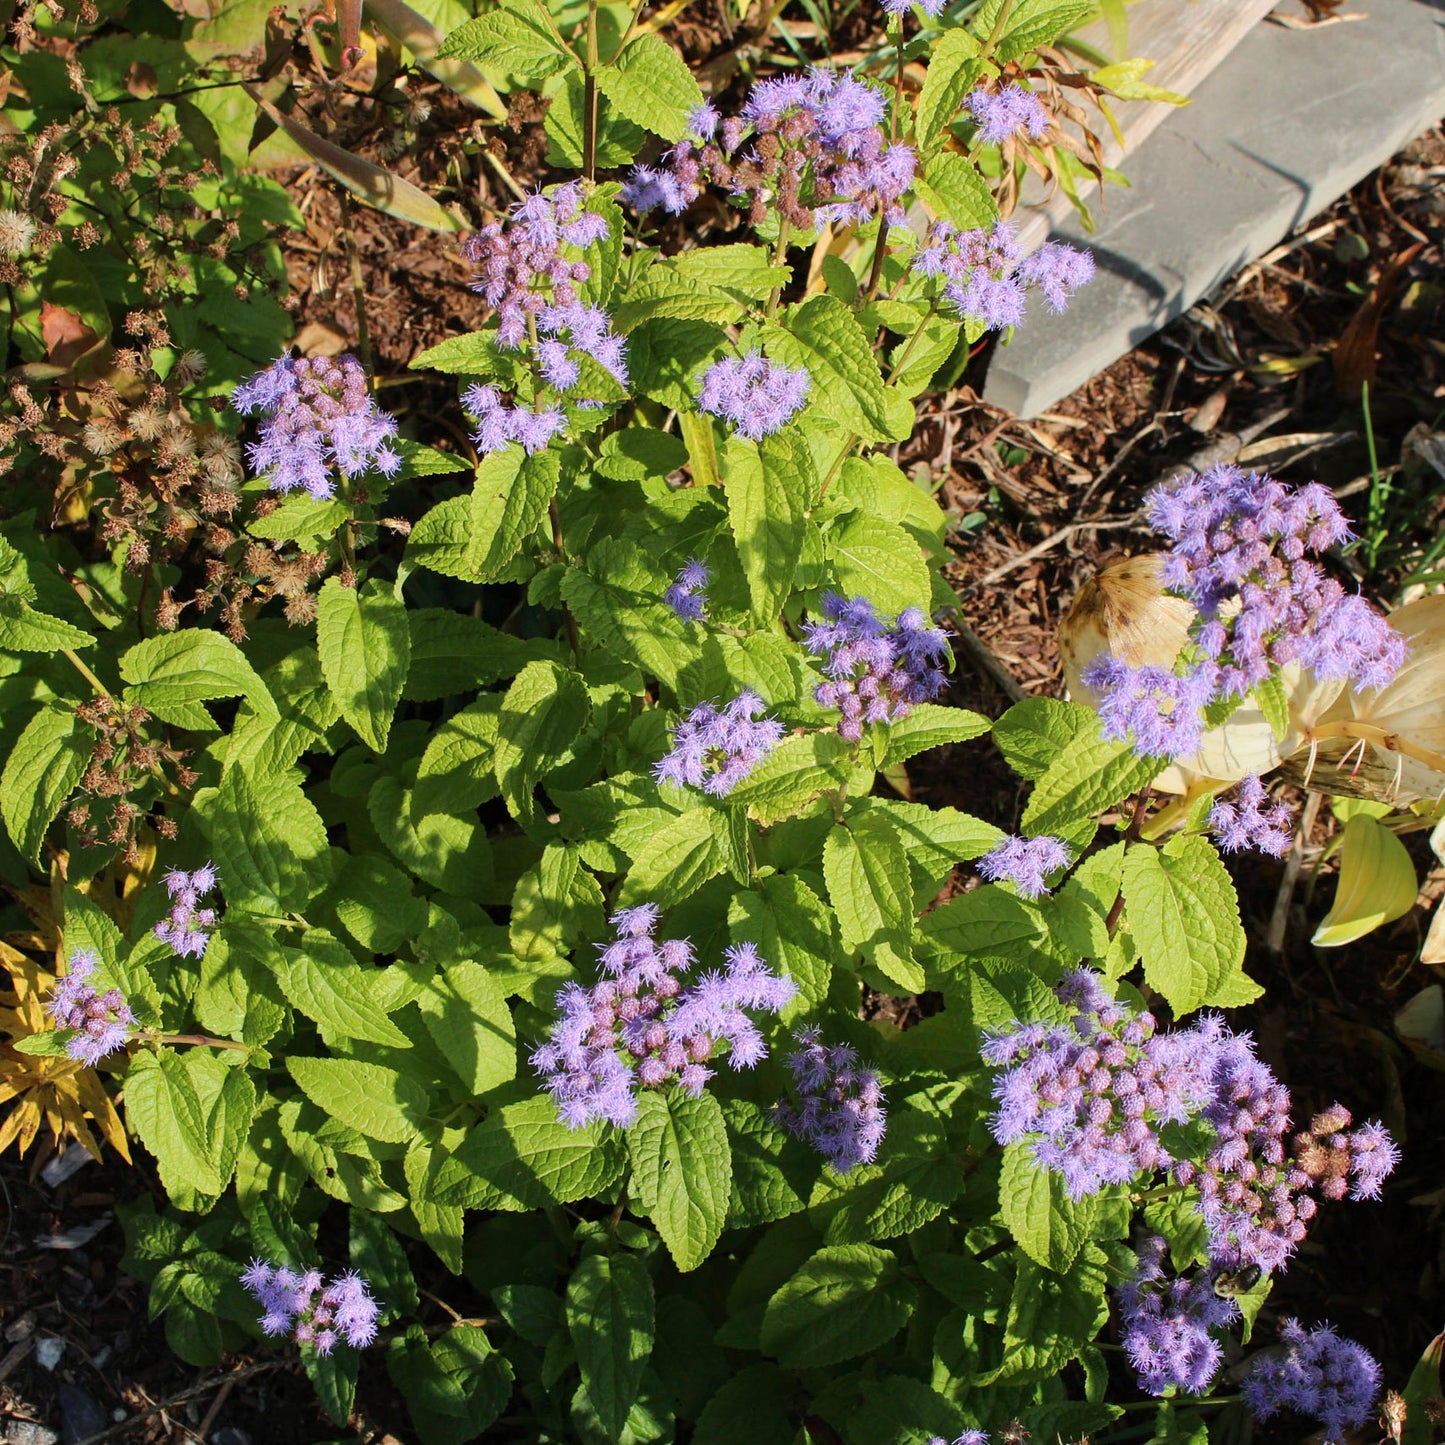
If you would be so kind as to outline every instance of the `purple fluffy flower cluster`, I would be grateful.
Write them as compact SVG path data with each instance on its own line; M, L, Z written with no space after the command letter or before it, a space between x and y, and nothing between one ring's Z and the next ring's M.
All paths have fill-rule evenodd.
M1049 874L1069 865L1073 856L1072 851L1063 840L1047 835L1030 838L1012 835L980 859L978 866L980 874L989 882L1007 881L1013 883L1021 894L1030 899L1036 899L1048 893L1047 878Z
M724 357L715 362L703 376L698 401L699 411L723 417L744 437L756 441L779 430L802 408L810 387L810 376L805 368L790 369L766 360L757 350L740 357Z
M239 1281L260 1302L264 1312L259 1322L265 1334L273 1336L289 1334L296 1343L313 1345L318 1355L327 1356L341 1339L359 1350L376 1339L379 1309L363 1276L351 1271L326 1281L318 1270L298 1273L255 1258Z
M770 971L751 943L730 946L725 952L726 968L703 973L692 983L683 980L696 961L688 940L655 940L659 909L647 904L618 911L611 920L618 937L599 948L604 976L589 989L570 982L555 996L561 1016L531 1058L566 1127L579 1128L598 1118L625 1128L637 1118L636 1088L659 1088L674 1080L685 1093L698 1097L715 1071L707 1066L721 1043L728 1043L727 1063L735 1070L751 1068L767 1055L766 1042L746 1011L778 1012L797 994L795 983Z
M1049 113L1035 94L1015 81L994 91L982 86L976 89L967 97L966 104L979 128L977 137L985 143L1000 143L1012 136L1022 133L1036 140L1044 138L1050 129L1051 121Z
M950 652L946 635L917 608L905 609L890 626L885 624L866 597L847 599L831 591L822 596L823 621L804 625L806 646L822 659L826 680L815 688L815 698L822 706L840 711L839 734L845 739L858 742L867 723L889 723L907 717L914 705L933 699L946 686L947 678L941 664Z
M1203 730L1202 708L1212 700L1242 697L1281 667L1296 663L1322 681L1343 681L1356 688L1381 688L1391 680L1405 658L1405 641L1369 603L1326 575L1314 557L1351 536L1345 518L1329 489L1315 483L1298 489L1231 465L1218 465L1199 475L1190 474L1155 488L1146 499L1150 524L1171 541L1163 572L1165 588L1193 603L1198 615L1191 629L1191 650L1178 674L1158 668L1129 669L1105 652L1084 670L1081 680L1098 694L1105 736L1122 740L1132 733L1136 751L1146 755L1187 755L1197 748Z
M1228 1326L1241 1316L1235 1301L1217 1296L1214 1287L1218 1272L1210 1270L1189 1278L1163 1279L1167 1247L1165 1239L1154 1235L1139 1247L1135 1275L1117 1290L1122 1326L1122 1344L1144 1390L1156 1396L1173 1387L1187 1393L1201 1394L1209 1387L1222 1360L1222 1348L1211 1332Z
M1290 1140L1290 1094L1256 1055L1250 1035L1231 1033L1217 1016L1205 1016L1191 1028L1156 1034L1152 1015L1135 1013L1108 997L1097 974L1080 968L1055 990L1077 1012L1068 1026L1025 1023L986 1037L981 1057L1000 1071L992 1089L999 1108L989 1126L1000 1144L1029 1139L1038 1164L1061 1174L1073 1198L1098 1192L1107 1184L1128 1182L1140 1171L1168 1168L1178 1184L1197 1186L1212 1267L1231 1270L1253 1265L1270 1272L1282 1267L1304 1237L1317 1209L1316 1192L1326 1199L1375 1198L1400 1155L1384 1126L1371 1122L1351 1130L1351 1114L1336 1103ZM1163 1125L1194 1120L1210 1125L1213 1137L1202 1161L1170 1158L1158 1134Z
M712 572L701 560L694 558L688 560L680 570L674 582L664 593L664 601L680 620L687 622L701 622L705 620L707 600L706 589Z
M976 1429L966 1429L950 1444L954 1445L986 1445L990 1438L986 1432ZM926 1441L926 1445L950 1445L943 1437L935 1436Z
M744 780L785 735L782 723L763 715L766 704L756 694L746 690L721 708L709 703L695 706L673 734L673 748L653 767L656 781L701 788L715 796L724 796Z
M821 1031L816 1026L800 1029L795 1036L799 1046L785 1061L793 1077L798 1103L782 1102L776 1106L776 1118L788 1133L813 1145L839 1173L847 1173L859 1164L874 1161L886 1131L885 1097L875 1070L859 1067L856 1051L848 1044L825 1046L821 1041Z
M354 356L295 358L285 355L232 390L231 405L243 415L266 414L258 439L247 447L251 468L279 492L301 490L318 499L330 498L335 492L334 467L353 480L373 468L385 476L394 476L402 460L390 446L398 428L394 418L377 407L368 390L364 370Z
M1209 1098L1209 1075L1189 1035L1157 1032L1152 1014L1136 1014L1108 996L1097 973L1081 968L1068 976L1055 992L1076 1010L1069 1024L1052 1026L1037 1021L986 1035L981 1054L985 1062L1001 1070L992 1089L998 1106L989 1127L1000 1145L1031 1139L1033 1156L1041 1167L1060 1173L1073 1199L1097 1193L1107 1185L1127 1183L1139 1173L1171 1164L1157 1131L1165 1124L1187 1122Z
M948 222L937 221L930 230L926 244L915 252L910 266L921 276L943 278L942 296L957 312L994 330L1016 325L1023 319L1028 289L1039 289L1052 311L1064 311L1074 291L1094 278L1093 256L1060 242L1047 242L1025 258L1012 228L1001 220L989 229L959 230Z
M1210 811L1209 825L1223 851L1230 852L1253 849L1275 857L1283 857L1289 852L1293 842L1294 820L1290 807L1281 802L1268 803L1266 787L1259 777L1253 775L1241 780L1235 802L1217 801Z
M98 958L83 948L71 954L67 975L57 980L53 996L45 1006L58 1028L69 1028L77 1031L65 1048L69 1057L94 1068L102 1058L124 1047L136 1020L119 989L112 988L101 994L90 981L98 965Z
M1133 750L1141 756L1160 757L1186 756L1199 748L1204 732L1203 710L1215 693L1210 675L1194 669L1180 675L1159 666L1132 668L1105 652L1093 659L1081 673L1082 682L1099 695L1098 711L1104 736L1119 741L1132 737Z
M771 205L793 228L810 232L825 223L858 225L880 216L895 226L907 223L902 200L914 180L917 159L911 146L889 142L881 125L886 105L883 96L864 82L817 67L804 74L757 82L739 114L724 120L710 104L701 107L692 115L689 135L656 167L636 167L621 196L639 212L659 208L678 215L700 196L705 183L720 185L748 204L751 224L761 225Z
M205 953L210 934L205 930L215 927L217 916L214 909L200 906L201 900L218 886L218 875L213 865L208 863L190 873L173 869L166 874L164 881L167 892L172 901L168 917L156 924L153 931L156 937L170 946L182 957L200 957Z
M1265 1353L1256 1356L1242 1388L1245 1400L1258 1418L1267 1419L1281 1409L1288 1409L1317 1420L1324 1428L1326 1445L1342 1445L1346 1431L1367 1424L1378 1396L1382 1374L1380 1365L1360 1344L1336 1334L1328 1325L1306 1331L1296 1319L1284 1319L1280 1331L1285 1348L1283 1354Z
M580 252L610 235L604 216L584 209L580 184L573 182L555 189L550 196L535 192L514 206L507 222L492 222L468 239L463 252L478 270L471 285L498 314L496 345L514 351L530 340L539 381L560 395L571 392L583 378L579 356L590 356L625 387L628 379L624 340L613 331L607 313L580 300L576 287L592 275L589 262L562 254L564 245ZM530 454L545 448L566 423L560 407L510 403L494 385L473 385L463 396L464 407L478 420L473 441L484 455L516 441Z

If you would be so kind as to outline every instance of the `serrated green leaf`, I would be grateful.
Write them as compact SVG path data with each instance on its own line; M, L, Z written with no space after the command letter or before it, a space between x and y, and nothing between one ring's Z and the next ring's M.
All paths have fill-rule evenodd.
M438 60L452 58L475 62L534 81L542 80L576 66L577 62L564 49L558 36L539 6L516 4L468 21L449 33L437 53Z
M989 731L991 721L981 714L963 709L924 703L914 705L906 717L875 729L874 735L881 756L877 762L880 770L942 745L967 741Z
M652 1281L642 1260L620 1250L611 1255L595 1253L584 1256L572 1272L566 1291L566 1322L588 1398L610 1440L619 1438L639 1393L644 1372L652 1354L655 1335L655 1307Z
M724 1226L731 1193L732 1165L726 1125L720 1103L707 1091L693 1098L676 1089L664 1091L647 1090L640 1095L638 1120L627 1131L627 1146L633 1169L633 1190L667 1247L678 1269L684 1272L697 1268L710 1254Z
M1127 922L1142 956L1147 984L1164 995L1177 1017L1210 1003L1241 971L1246 945L1233 883L1212 842L1198 835L1180 835L1161 849L1139 844L1129 848L1124 858L1123 885Z
M623 49L612 66L601 66L595 74L598 88L624 116L669 141L677 141L685 133L691 113L703 102L702 92L683 58L659 35L646 33L635 36Z
M828 908L806 882L793 874L773 874L758 880L753 888L737 891L730 902L728 916L730 935L736 940L756 943L763 958L779 973L790 978L798 985L798 994L779 1016L785 1022L816 1007L827 998L836 943Z
M971 160L955 152L943 151L932 158L926 168L926 180L917 184L916 189L938 216L965 230L990 228L998 218L997 204L988 183Z
M365 743L378 753L385 751L396 706L400 700L410 662L410 635L405 605L389 587L374 579L359 587L347 587L334 576L323 585L318 596L317 641L323 675L341 713Z
M431 980L416 1002L434 1042L470 1092L479 1096L516 1077L517 1047L515 1026L501 985L478 962L464 961L451 966Z
M698 807L680 813L659 827L637 853L619 898L623 907L644 901L651 901L661 908L667 908L687 897L725 867L712 809Z
M1093 8L1092 0L1021 0L1010 13L1007 26L994 52L998 64L1006 64L1025 55L1039 46L1049 44L1083 20ZM987 23L981 17L975 23L982 26Z
M224 773L221 783L198 807L231 905L281 914L301 908L327 885L331 868L324 823L291 775L253 778L240 766Z
M1291 724L1288 697L1280 674L1276 672L1251 689L1251 695L1259 707L1276 740L1283 741L1291 730Z
M538 781L569 752L587 722L590 703L585 685L575 673L549 662L531 662L519 674L504 696L494 757L496 772L503 796L513 816L525 824L536 819L536 807L532 793Z
M914 606L926 606L930 595L929 570L918 543L902 526L856 510L826 534L828 551L833 561L837 587L848 595L866 595L882 612L897 612Z
M1097 1202L1093 1196L1070 1200L1061 1175L1037 1165L1029 1145L1021 1142L1005 1146L999 1185L1000 1217L1026 1255L1044 1268L1061 1274L1069 1269L1092 1232Z
M730 437L722 459L723 484L727 500L730 527L751 595L753 620L760 626L767 626L777 617L792 588L796 564L801 551L812 478L811 458L800 438L796 444L785 433L766 439L760 447L736 435Z
M27 861L39 865L41 846L52 821L80 783L88 767L95 735L80 721L71 705L53 704L38 711L26 725L15 744L0 775L0 814L17 849Z
M896 1258L888 1251L862 1244L825 1247L813 1254L773 1296L763 1315L760 1335L761 1349L791 1369L834 1365L878 1349L901 1329L912 1315L917 1296L915 1287L901 1277Z
M216 730L206 711L195 704L215 698L245 697L255 712L274 719L280 716L268 688L237 645L217 631L190 629L154 635L130 648L120 658L120 675L127 684L125 698L177 726L194 727L198 718L205 718L205 730Z
M765 826L789 817L824 792L838 788L848 779L851 747L834 733L811 732L787 737L764 758L728 796L731 803L744 807Z
M906 852L897 833L880 816L864 814L830 830L824 845L823 867L829 895L839 923L843 943L848 950L859 953L901 987L920 992L926 983L922 972L912 958L913 904Z
M1025 698L1012 706L992 725L993 740L1014 772L1027 779L1034 780L1042 776L1067 745L1083 732L1093 730L1093 717L1090 710L1077 704L1044 698Z
M424 1122L429 1096L424 1088L398 1070L353 1059L321 1058L292 1055L285 1060L290 1074L305 1095L328 1115L369 1138L395 1143L413 1138Z
M555 1105L549 1098L535 1097L492 1110L438 1169L431 1193L436 1202L458 1208L523 1211L598 1195L617 1178L625 1164L621 1132L599 1123L571 1131L558 1120Z
M925 160L941 148L948 138L952 122L958 115L966 97L988 68L987 62L979 58L979 43L965 28L947 30L930 49L926 77L915 106L915 143L919 156Z
M727 1219L728 1228L738 1228L770 1223L791 1216L805 1208L813 1182L820 1171L816 1153L782 1129L772 1110L746 1100L729 1099L722 1102L729 1133L732 1167L731 1193Z
M22 598L12 595L0 595L0 651L21 653L40 652L48 653L93 646L96 640L92 635L69 623L33 608Z
M967 1180L961 1160L950 1148L942 1123L912 1108L893 1111L878 1163L860 1165L845 1174L824 1172L809 1202L809 1216L828 1245L863 1243L907 1235L939 1216L963 1191Z
M782 327L768 327L763 334L763 348L769 358L791 368L806 367L810 378L809 405L869 441L897 440L908 431L897 432L877 362L866 335L849 308L837 297L824 293L787 308Z
M415 806L414 794L393 777L385 774L373 784L367 798L367 814L385 846L403 866L440 890L461 897L473 897L485 891L492 882L492 855L486 832L476 816L461 817L443 813L424 813Z
M321 929L310 929L298 947L279 949L271 961L283 992L293 1007L317 1024L324 1041L331 1047L345 1047L354 1040L402 1048L410 1047L410 1039L395 1026L375 998L372 983L375 970L364 970L340 942Z
M1139 757L1127 743L1104 739L1096 719L1066 744L1037 782L1022 819L1023 830L1032 835L1049 834L1067 837L1082 824L1092 825L1099 813L1146 786L1162 770L1165 759Z
M468 574L477 580L493 580L510 561L546 515L548 503L557 489L560 463L557 453L549 449L526 456L520 446L510 445L483 458L476 470L476 481L471 495L465 563Z

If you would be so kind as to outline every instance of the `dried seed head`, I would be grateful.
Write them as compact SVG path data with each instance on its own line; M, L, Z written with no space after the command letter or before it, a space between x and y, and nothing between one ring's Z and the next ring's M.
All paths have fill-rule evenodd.
M9 257L19 257L27 251L34 237L36 229L35 222L26 214L10 209L0 210L0 254Z

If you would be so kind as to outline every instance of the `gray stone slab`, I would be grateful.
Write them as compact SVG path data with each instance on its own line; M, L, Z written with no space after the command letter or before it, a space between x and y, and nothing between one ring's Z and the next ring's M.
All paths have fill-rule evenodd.
M1037 415L1116 360L1321 210L1445 114L1445 0L1351 0L1366 19L1304 30L1259 24L1199 87L1191 104L1173 113L1122 165L1133 186L1110 189L1091 237L1072 219L1054 234L1093 250L1099 273L1061 317L1035 305L1011 344L994 352L983 398L1025 416Z

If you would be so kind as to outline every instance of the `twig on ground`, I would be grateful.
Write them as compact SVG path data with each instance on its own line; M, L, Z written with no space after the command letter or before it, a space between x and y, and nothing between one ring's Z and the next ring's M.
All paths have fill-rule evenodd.
M1322 794L1309 793L1275 899L1266 939L1266 948L1270 954L1277 957L1282 953L1291 902L1303 861L1304 847L1317 816L1322 800Z
M1002 663L963 618L960 611L956 607L952 609L956 634L960 647L977 669L993 681L1011 702L1022 701L1027 695L1022 687Z
M294 1360L276 1359L259 1362L229 1373L215 1375L168 1399L143 1411L132 1415L103 1431L85 1438L78 1445L99 1445L119 1438L135 1424L166 1413L179 1405L222 1386L229 1388L246 1379L293 1365Z
M979 585L990 585L1000 580L1011 572L1026 565L1076 533L1085 530L1102 530L1135 525L1140 515L1136 512L1123 517L1069 523L1057 530L1041 542L994 568L977 580Z

